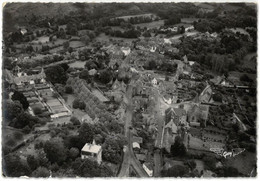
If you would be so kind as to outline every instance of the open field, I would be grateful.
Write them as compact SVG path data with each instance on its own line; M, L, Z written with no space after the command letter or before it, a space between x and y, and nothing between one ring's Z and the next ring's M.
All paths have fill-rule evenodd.
M255 60L257 59L253 60L255 59L251 59L256 56L257 56L256 53L250 53L246 55L243 60L243 64L242 67L249 68L253 70L256 70L256 61Z
M121 41L123 42L130 43L135 40L137 40L137 38L124 38L114 37L108 36L103 33L102 33L94 39L97 41L101 41L100 42L106 41L109 42L111 40Z
M148 17L155 16L155 15L151 13L148 13L146 14L132 15L125 16L115 17L119 19L124 19L125 20L129 19L133 17Z
M69 67L76 68L84 68L84 66L86 62L82 61L76 61L67 65L71 66Z
M142 28L146 27L150 29L157 28L158 30L159 27L164 25L164 20L157 20L159 21L155 21L147 23L136 24L134 25L135 27L140 26L138 27Z
M70 41L70 47L74 48L78 48L79 47L85 46L85 44L83 42L79 41Z

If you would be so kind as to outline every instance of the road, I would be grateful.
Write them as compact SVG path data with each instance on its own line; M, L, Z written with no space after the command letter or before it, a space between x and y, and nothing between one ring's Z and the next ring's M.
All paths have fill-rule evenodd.
M155 118L157 121L158 129L157 133L157 137L155 141L155 147L158 148L154 153L154 177L160 177L161 175L161 170L163 165L162 164L162 157L161 150L163 142L164 128L164 118L161 113L160 108L161 107L159 97L159 89L155 90L155 99L156 105L155 110L156 110L155 114Z
M128 140L128 144L124 149L124 156L120 171L119 172L118 177L128 177L129 175L129 169L131 165L139 177L148 177L148 175L143 168L141 164L137 159L133 151L132 144L133 143L132 138L133 136L130 128L132 123L133 110L132 99L132 89L133 91L132 80L131 83L128 85L126 93L124 99L125 104L126 102L125 124L125 136L126 136Z

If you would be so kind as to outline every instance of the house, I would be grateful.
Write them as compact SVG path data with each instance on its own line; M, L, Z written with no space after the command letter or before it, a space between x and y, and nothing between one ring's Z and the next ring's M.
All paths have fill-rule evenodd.
M130 54L131 50L129 47L122 47L121 50L124 54L126 56Z
M173 122L174 122L176 126L181 125L187 125L186 119L187 121L187 115L185 110L180 108L169 108L165 110L166 121L165 119L166 123L165 122L166 126L169 121L173 120Z
M40 80L41 82L45 82L46 74L45 75L43 68L42 71L40 73L32 75L27 75L26 73L20 72L17 73L17 77L14 77L14 83L17 85L21 85L26 83L33 84L34 84L34 81Z
M150 162L145 162L144 164L143 162L143 167L147 174L151 177L153 176L153 164Z
M164 128L166 129L167 132L167 130L171 132L171 134L177 134L178 129L176 125L173 121L173 119L171 119L171 121L166 124Z
M210 85L207 85L207 86L200 95L199 97L199 101L202 102L208 103L210 100L212 96L212 89Z
M100 145L96 145L94 140L93 143L94 144L86 143L85 146L82 148L81 153L81 159L84 159L91 158L97 161L98 164L101 164L102 160L102 147Z
M92 123L93 120L92 119L88 114L86 114L82 117L81 121L83 122Z
M193 31L194 30L194 26L193 25L185 28L185 32Z
M158 82L157 81L154 77L151 82L153 83L151 84L157 85Z
M150 50L150 52L155 52L157 48L158 47L152 46Z
M195 126L195 128L198 124L200 119L204 120L205 125L206 125L206 121L208 120L209 109L209 105L195 104L193 105L191 105L187 112L188 116L186 117L188 117L188 121L190 124L190 126Z
M27 29L23 28L21 28L20 32L23 36L24 35L28 32Z
M97 70L96 69L92 69L88 71L89 75L93 76L97 74Z
M133 149L140 149L140 144L136 142L134 142L132 143Z

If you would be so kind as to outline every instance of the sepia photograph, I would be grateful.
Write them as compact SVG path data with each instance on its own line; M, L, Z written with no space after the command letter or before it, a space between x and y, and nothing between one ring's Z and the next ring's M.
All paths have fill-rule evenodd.
M1 94L1 112L2 116L1 133L1 170L3 178L82 178L86 177L141 178L206 178L257 177L257 36L258 6L257 1L247 2L173 2L92 2L88 1L76 2L39 2L25 2L3 2L2 7L2 17Z

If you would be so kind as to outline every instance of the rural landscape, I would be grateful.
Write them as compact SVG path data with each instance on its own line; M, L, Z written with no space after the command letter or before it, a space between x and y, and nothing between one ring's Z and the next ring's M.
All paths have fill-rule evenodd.
M3 8L2 89L2 176L27 178L36 177L60 177L64 178L89 177L193 177L200 178L223 177L257 177L256 99L257 71L257 5L252 3L7 3Z

